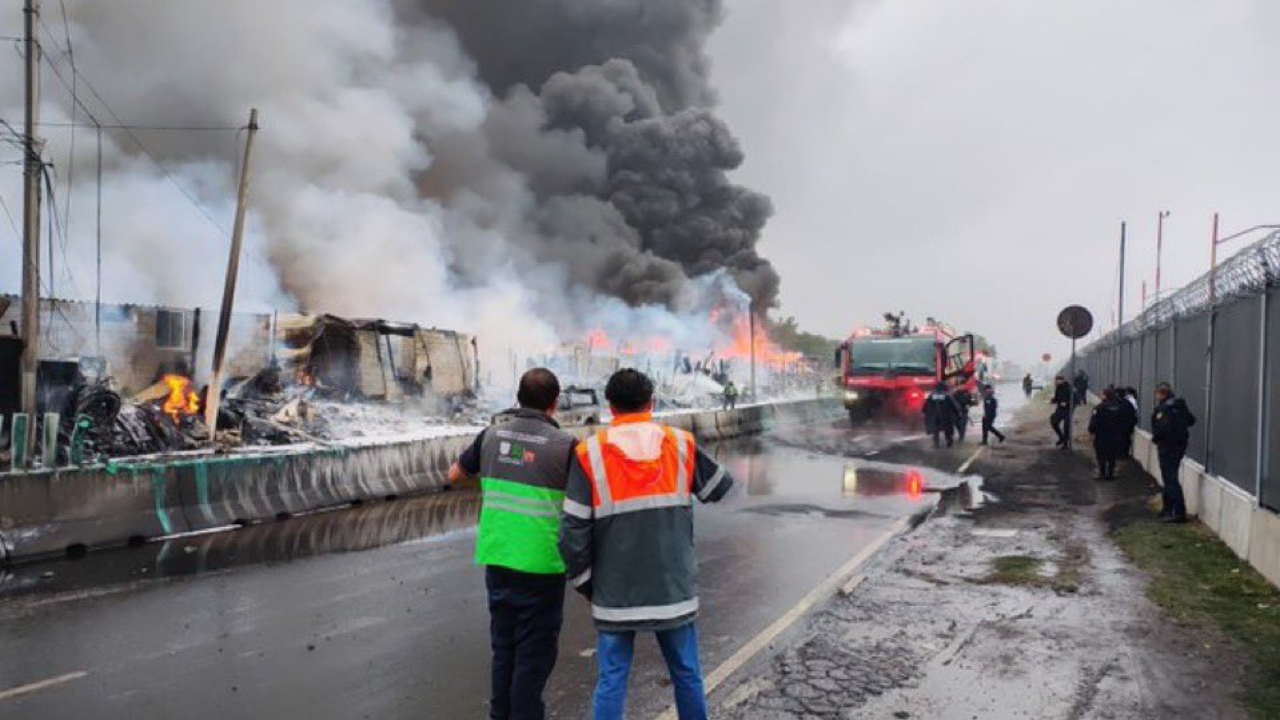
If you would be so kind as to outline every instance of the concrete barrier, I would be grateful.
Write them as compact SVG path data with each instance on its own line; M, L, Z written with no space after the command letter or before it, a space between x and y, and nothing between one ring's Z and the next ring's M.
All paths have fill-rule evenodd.
M1203 469L1199 464L1192 461L1185 461L1180 468L1180 480L1184 490L1184 494L1189 515L1199 517L1202 509L1201 495L1203 484Z
M1248 562L1274 585L1280 586L1280 516L1266 508L1255 508L1251 519Z
M180 494L162 467L152 467L138 472L112 473L103 468L66 471L41 471L0 475L0 541L7 561L58 554L74 546L95 547L185 532L193 529L186 521Z
M1260 507L1254 497L1223 478L1206 472L1204 467L1194 460L1184 458L1179 472L1189 513L1197 517L1242 559L1247 561L1274 585L1280 586L1280 516L1269 509ZM1134 441L1133 458L1160 483L1161 479L1156 450L1147 431L1136 431Z
M92 549L201 530L271 521L282 517L349 504L433 491L444 487L448 467L473 439L469 434L425 439L352 445L288 447L234 455L192 454L161 458L122 460L102 465L40 472L0 474L0 564L57 556L76 546ZM845 415L838 401L823 399L741 407L737 410L682 413L662 417L660 421L692 432L702 442L762 432L775 426L837 420ZM573 428L572 433L583 438L597 428Z
M1221 483L1222 490L1219 526L1216 531L1223 541L1242 559L1248 560L1251 529L1253 519L1254 499L1223 480L1215 478Z

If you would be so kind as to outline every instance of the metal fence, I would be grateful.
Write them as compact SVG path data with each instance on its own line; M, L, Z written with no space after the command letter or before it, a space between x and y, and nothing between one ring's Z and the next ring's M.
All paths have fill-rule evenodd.
M1078 363L1090 375L1092 387L1116 386L1137 388L1141 402L1141 427L1150 431L1150 412L1155 384L1167 380L1186 401L1199 422L1193 429L1188 455L1211 472L1258 499L1260 505L1280 511L1280 405L1271 398L1280 388L1280 231L1240 253L1219 268L1144 312L1140 317L1082 350Z

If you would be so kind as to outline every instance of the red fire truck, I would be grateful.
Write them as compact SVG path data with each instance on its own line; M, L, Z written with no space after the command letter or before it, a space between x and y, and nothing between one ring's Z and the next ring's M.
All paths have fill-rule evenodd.
M852 420L859 421L877 417L915 418L920 415L925 398L940 381L963 401L977 400L977 385L985 371L975 349L973 334L960 334L945 324L930 318L924 326L914 327L902 315L886 314L886 327L882 329L861 328L839 347L837 357L844 402Z

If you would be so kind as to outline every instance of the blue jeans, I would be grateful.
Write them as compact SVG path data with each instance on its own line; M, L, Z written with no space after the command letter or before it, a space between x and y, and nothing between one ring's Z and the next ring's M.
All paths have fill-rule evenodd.
M668 667L680 720L706 720L708 713L698 653L698 642L695 624L691 622L678 628L655 632L657 640ZM605 632L598 633L598 679L593 702L593 720L623 720L625 713L628 677L633 657L635 632Z

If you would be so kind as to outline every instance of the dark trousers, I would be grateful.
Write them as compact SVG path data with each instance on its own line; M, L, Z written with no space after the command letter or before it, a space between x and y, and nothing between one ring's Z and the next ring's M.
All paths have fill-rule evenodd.
M1116 470L1118 454L1113 452L1108 448L1104 448L1095 446L1095 452L1097 460L1099 476L1106 479L1114 479Z
M1051 426L1058 439L1058 445L1066 445L1069 429L1065 427L1068 416L1068 410L1065 408L1057 408L1051 416L1050 421Z
M982 442L984 445L988 443L988 435L993 435L1003 443L1006 439L1005 435L997 429L994 425L995 418L984 417L982 421Z
M490 718L497 720L520 719L541 720L545 714L542 692L557 661L558 639L563 617L565 579L563 575L536 575L491 566L486 568L486 582L491 619L492 679Z
M1162 515L1181 519L1185 519L1187 514L1184 495L1179 476L1181 462L1186 452L1186 447L1175 446L1171 447L1162 446L1157 449L1163 487L1162 494Z
M948 426L932 431L932 438L935 449L942 446L941 438L945 436L946 447L953 447L955 436L955 431L953 427Z

